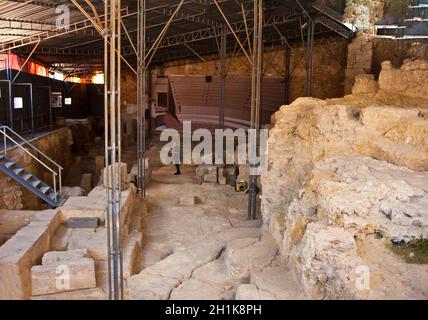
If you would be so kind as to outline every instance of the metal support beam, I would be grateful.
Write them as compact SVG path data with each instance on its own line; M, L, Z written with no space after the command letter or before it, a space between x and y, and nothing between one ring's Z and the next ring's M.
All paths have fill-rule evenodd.
M16 80L22 71L24 67L25 67L32 56L40 43L40 40L35 46L31 52L26 59L24 63L23 63L15 77L13 78L12 83L13 84Z
M147 81L147 67L146 52L147 48L146 44L147 32L146 23L147 25L146 16L146 0L138 0L138 51L139 61L137 71L137 150L138 164L137 185L138 193L143 197L145 197L145 147L146 149L145 141L146 137L145 132L146 130L145 125L146 119L145 115L146 105Z
M254 23L252 69L252 88L251 111L251 129L256 130L257 134L259 132L261 123L261 101L262 81L263 59L263 0L254 0ZM258 193L257 180L257 176L255 172L254 173L256 164L250 162L250 178L249 189L248 212L248 220L255 220L257 217L257 197ZM250 145L250 148L255 147Z
M220 102L219 109L219 129L224 129L225 113L225 91L227 72L226 68L227 46L227 28L224 24L221 34L220 47L220 69L219 67L220 73L220 95L219 104Z
M243 52L247 58L251 66L252 61L250 57L244 47L241 41L234 30L234 29L227 18L225 14L218 3L217 0L213 0L217 8L224 19L230 30L235 38L237 42L240 46ZM245 22L245 26L246 28L246 24Z
M120 171L121 159L121 133L122 129L121 118L121 64L122 60L121 53L121 0L105 0L105 15L111 19L105 19L104 27L100 34L104 34L105 56L105 99L104 103L105 115L105 151L107 179L106 197L107 195L106 214L107 242L109 278L109 295L110 299L118 300L123 299L123 249L121 199L121 186L122 184Z

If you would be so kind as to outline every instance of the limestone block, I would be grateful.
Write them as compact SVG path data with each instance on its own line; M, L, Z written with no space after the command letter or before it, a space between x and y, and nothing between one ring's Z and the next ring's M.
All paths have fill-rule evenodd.
M88 253L87 249L77 249L79 250L63 251L54 251L48 252L43 256L42 261L42 265L45 266L54 264L58 264L67 263L71 261L78 260L82 258L86 258L88 257Z
M61 211L64 221L66 221L71 218L99 218L102 224L105 220L105 207L104 198L100 197L92 197L88 196L86 197L70 197L64 204L61 208ZM104 192L105 194L105 190L103 187Z
M89 192L92 190L93 186L93 177L92 173L87 173L82 175L81 183L80 187L87 192Z
M63 186L61 192L61 196L63 199L67 199L71 197L75 197L84 196L85 192L81 187L69 187Z
M206 165L201 165L196 168L195 173L196 179L199 184L202 184L204 182L204 178L207 173L208 175L208 166Z
M207 166L207 172L204 177L204 182L218 183L218 167L216 166Z
M225 175L224 168L219 168L218 171L218 183L221 185L226 185L227 183L227 179Z
M373 94L377 93L379 89L379 85L372 74L360 74L355 77L355 83L353 87L352 92L354 95L359 94Z
M151 159L147 158L145 160L145 176L144 174L145 179L145 183L147 184L151 181L152 173L152 169L151 165L150 160ZM138 166L136 165L134 165L131 170L129 175L128 176L128 181L137 181L138 171Z
M56 230L59 226L62 220L58 210L47 210L37 218L33 218L32 222L17 232L10 240L0 247L0 277L1 281L0 290L0 299L28 299L31 295L31 273L30 268L41 260L44 253L50 250L50 240Z
M51 247L50 249L54 251L65 251L67 247L72 231L72 229L67 228L66 225L60 225L52 238L51 243Z
M127 173L127 165L126 163L122 163L120 164L116 164L115 167L115 171L120 175L122 183L122 190L125 190L127 187L127 183L126 183L128 171ZM103 170L103 179L104 187L108 188L111 187L111 180L108 180L112 178L110 173L114 170L112 170L112 164L107 167L108 168ZM119 188L119 183L118 178L115 182L115 188Z
M67 250L87 249L90 257L97 261L103 260L107 260L106 243L107 236L105 228L97 228L96 230L80 229L73 229L72 233L69 239Z
M94 288L96 287L95 270L94 260L89 258L82 258L82 259L70 261L63 264L58 264L42 266L35 266L31 268L31 274L32 296L52 294L67 291ZM66 282L62 282L59 277L59 276L69 273L69 280L63 280Z

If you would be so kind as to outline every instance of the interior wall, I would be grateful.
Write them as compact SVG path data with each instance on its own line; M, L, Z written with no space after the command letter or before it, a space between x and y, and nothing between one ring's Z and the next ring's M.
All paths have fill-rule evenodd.
M13 106L13 97L23 97L23 109L13 109L13 128L21 132L30 131L33 126L32 121L36 130L50 125L50 103L49 88L52 92L58 92L62 94L62 108L52 108L52 117L54 124L56 117L75 118L84 118L103 114L103 86L98 85L64 82L49 78L26 73L21 73L12 87L12 108ZM0 101L0 109L1 111L0 120L2 124L10 125L9 90L8 88L9 84L5 81L0 81L0 88L1 92ZM31 99L30 86L21 84L28 84L32 84L33 112L34 116L31 120ZM0 76L0 80L7 80L6 71L1 71ZM71 98L71 105L65 105L65 98ZM12 76L12 80L18 72L13 69Z
M315 40L313 57L314 63L313 86L314 97L322 99L340 97L344 95L344 86L348 41L341 37L337 36L330 36ZM216 58L211 60L208 56L206 62L195 62L195 60L182 60L171 63L167 63L158 67L153 70L154 78L158 75L206 75L219 76L219 62ZM291 55L291 75L290 97L292 101L299 97L305 96L306 77L305 60L305 49L302 45L301 40L290 44L292 48ZM282 48L274 48L266 51L264 55L264 74L267 76L276 76L285 77L285 50ZM122 99L123 103L136 104L136 78L134 73L127 71L122 78ZM229 76L246 76L251 77L251 68L246 57L242 55L227 60Z

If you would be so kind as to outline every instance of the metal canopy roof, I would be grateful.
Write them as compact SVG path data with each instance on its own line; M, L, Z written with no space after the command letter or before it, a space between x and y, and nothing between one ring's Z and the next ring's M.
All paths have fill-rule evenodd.
M33 0L0 0L0 52L11 51L26 56L34 50L32 59L61 70L80 70L84 73L93 70L94 65L101 65L103 61L103 40L91 23L70 0ZM154 64L185 58L193 58L204 55L218 53L218 40L222 26L227 24L216 4L220 6L229 23L228 33L229 51L236 51L236 40L231 28L244 44L247 39L247 29L251 33L253 16L253 0L187 0L176 15L153 61ZM324 0L323 3L336 3L335 7L318 4L311 0L264 0L264 44L269 45L302 38L302 27L309 18L317 21L316 34L335 32L350 39L354 34L341 21L341 16L338 12L343 11L344 1L332 1ZM157 37L173 14L181 0L147 0L147 38L150 46ZM122 0L122 18L134 45L137 41L137 0ZM133 48L124 30L122 37L123 55L132 66L137 62ZM68 6L70 13L70 29L59 29L56 24L60 13L57 8L62 5ZM100 16L101 22L104 18L104 1L91 1ZM88 5L88 1L78 0L76 1L94 17L92 8Z

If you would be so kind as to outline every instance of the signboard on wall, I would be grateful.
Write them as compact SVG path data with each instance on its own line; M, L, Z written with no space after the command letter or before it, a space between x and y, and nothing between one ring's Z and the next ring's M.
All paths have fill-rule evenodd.
M52 108L62 108L62 93L60 92L53 92L52 95Z

